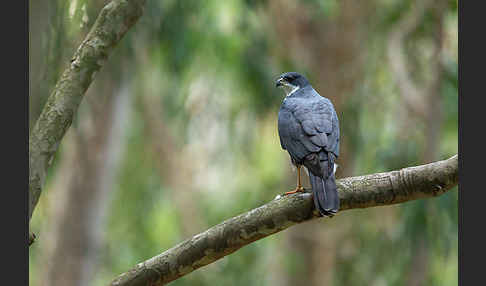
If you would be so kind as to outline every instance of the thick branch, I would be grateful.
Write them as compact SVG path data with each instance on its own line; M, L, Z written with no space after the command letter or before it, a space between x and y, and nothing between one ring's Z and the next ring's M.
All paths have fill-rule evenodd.
M144 262L137 265L131 270L121 275L112 282L111 286L162 285L179 278L201 267L211 263L229 254L250 243L283 230L293 225L317 218L317 214L314 210L311 193L302 193L283 197L272 201L260 207L225 221L203 232ZM458 156L456 155L449 159L415 167L411 167L395 171L341 179L337 181L341 206L341 211L356 208L363 208L395 204L418 199L439 196L458 184Z
M34 127L30 134L29 143L29 221L40 196L42 187L45 181L47 170L62 139L72 122L73 118L84 95L89 86L94 79L95 75L105 63L114 48L130 27L134 25L141 16L146 0L114 0L105 6L101 11L93 27L72 58L71 63L66 69L57 83Z

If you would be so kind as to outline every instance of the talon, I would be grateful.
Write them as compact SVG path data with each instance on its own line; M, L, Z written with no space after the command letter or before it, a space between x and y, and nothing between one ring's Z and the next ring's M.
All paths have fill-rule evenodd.
M283 195L287 195L292 194L299 192L305 192L305 189L302 187L297 187L295 190L284 193Z
M297 178L297 186L295 190L284 193L283 196L296 193L299 192L305 192L304 188L302 187L301 180L301 171L300 173L301 166L297 166L297 173L298 171Z

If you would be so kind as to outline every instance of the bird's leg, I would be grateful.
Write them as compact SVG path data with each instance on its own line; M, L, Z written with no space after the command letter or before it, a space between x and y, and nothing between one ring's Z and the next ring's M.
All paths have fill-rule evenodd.
M296 190L299 191L303 191L303 188L301 182L301 166L299 166L298 169L297 183L297 187Z
M301 171L301 167L299 164L297 167L297 186L295 190L288 192L287 191L284 195L292 194L295 193L300 192L304 192L304 188L302 187L301 180L301 174L300 169Z

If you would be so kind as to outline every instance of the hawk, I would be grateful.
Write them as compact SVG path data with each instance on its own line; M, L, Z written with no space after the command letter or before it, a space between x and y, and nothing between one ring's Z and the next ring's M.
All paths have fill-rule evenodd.
M339 145L340 135L338 118L333 105L330 100L322 96L314 89L306 78L297 72L288 72L279 76L276 82L276 87L281 87L285 90L286 96L281 105L278 116L278 131L282 148L288 151L292 164L298 169L297 186L295 190L285 193L286 195L304 191L301 182L301 167L303 166L307 169L313 193L315 207L321 215L331 217L339 210L339 199L335 180L336 160L339 155Z

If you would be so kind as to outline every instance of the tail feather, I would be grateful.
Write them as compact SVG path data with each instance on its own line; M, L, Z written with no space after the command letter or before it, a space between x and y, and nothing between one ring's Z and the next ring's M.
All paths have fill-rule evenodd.
M333 216L338 211L339 207L339 199L337 191L337 187L335 182L335 178L334 174L325 179L323 179L309 172L310 183L311 183L314 196L314 201L316 209L324 216Z

